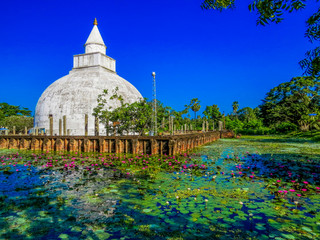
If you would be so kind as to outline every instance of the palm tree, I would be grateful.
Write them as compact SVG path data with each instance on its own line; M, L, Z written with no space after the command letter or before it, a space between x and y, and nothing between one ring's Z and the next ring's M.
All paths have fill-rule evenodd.
M201 106L200 105L200 100L199 102L198 98L193 98L190 103L189 106L191 109L195 114L195 120L196 118L196 112L200 110Z
M299 126L302 131L308 131L312 129L312 128L315 129L319 130L320 126L318 119L315 119L313 115L312 117L309 113L309 115L305 115L301 117L301 118L298 122Z
M239 107L239 105L238 101L235 101L232 103L233 113L235 116Z

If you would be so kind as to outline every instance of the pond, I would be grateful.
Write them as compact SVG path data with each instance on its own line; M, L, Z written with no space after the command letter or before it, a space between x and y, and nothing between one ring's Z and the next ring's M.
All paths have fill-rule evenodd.
M245 137L241 139L222 139L198 149L191 154L172 157L139 156L122 156L94 154L62 154L19 152L0 149L0 239L320 239L320 144L301 139L288 139L281 137Z

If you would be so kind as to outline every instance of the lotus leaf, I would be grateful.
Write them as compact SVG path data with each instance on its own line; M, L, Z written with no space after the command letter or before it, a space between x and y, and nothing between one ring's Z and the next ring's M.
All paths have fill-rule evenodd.
M61 239L69 239L69 236L66 234L60 234L59 237Z
M103 229L99 230L94 231L94 234L99 238L97 239L103 240L108 239L111 235L103 230Z
M286 239L296 239L293 235L289 234L282 234L280 235Z
M308 232L312 232L312 229L311 229L307 227L304 226L300 229L307 231Z
M148 213L152 211L152 209L143 209L142 211L146 213Z
M257 229L261 231L267 230L266 229L266 227L260 224L258 224L254 227Z

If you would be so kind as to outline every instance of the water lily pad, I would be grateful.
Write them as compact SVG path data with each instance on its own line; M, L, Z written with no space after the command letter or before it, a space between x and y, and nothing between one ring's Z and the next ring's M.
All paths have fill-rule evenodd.
M260 225L256 225L255 228L261 231L267 230L266 229L264 226Z
M312 229L309 228L304 226L303 228L302 226L302 229L308 232L312 232Z
M142 211L146 213L148 213L152 211L152 209L143 209Z
M155 224L150 224L150 229L157 229L161 228L159 225Z
M71 231L77 232L81 232L82 230L80 227L76 226L75 226L71 228Z
M289 234L281 234L284 238L289 239L296 239L293 235Z
M190 212L188 210L184 209L179 211L183 214L188 214Z
M69 236L66 234L60 234L58 237L61 239L69 239Z
M107 239L112 235L108 234L110 233L104 232L105 231L101 229L99 230L94 231L95 235L100 239L98 240L103 240Z

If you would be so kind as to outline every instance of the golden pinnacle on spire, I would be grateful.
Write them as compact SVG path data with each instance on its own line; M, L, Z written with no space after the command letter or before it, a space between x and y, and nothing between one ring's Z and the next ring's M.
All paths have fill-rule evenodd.
M96 17L93 24L94 25L98 26L96 25L98 25Z

